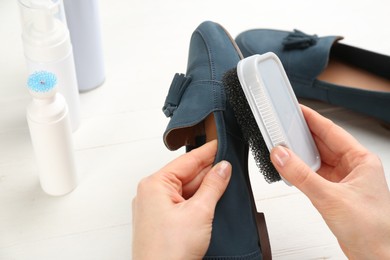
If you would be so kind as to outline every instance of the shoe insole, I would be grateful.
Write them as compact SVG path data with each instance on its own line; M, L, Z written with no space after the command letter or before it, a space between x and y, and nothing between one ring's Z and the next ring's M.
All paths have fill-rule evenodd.
M327 68L320 74L318 78L319 80L343 86L348 87L363 89L373 91L390 92L390 80L376 75L372 73L360 68L347 63L340 59L335 57L331 56Z
M202 144L197 143L198 137L203 137L204 135L207 143L212 140L217 139L217 131L213 113L211 113L206 119L195 125L187 127L173 129L166 137L166 143L168 143L171 149L175 150L179 148L184 145L189 146L197 147Z
M212 140L217 139L217 132L216 125L213 113L211 113L205 120L205 128L206 138L206 142L208 142Z

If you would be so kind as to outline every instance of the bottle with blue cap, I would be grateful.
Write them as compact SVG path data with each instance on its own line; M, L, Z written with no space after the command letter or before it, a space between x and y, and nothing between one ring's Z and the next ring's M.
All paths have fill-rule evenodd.
M75 189L78 183L78 179L74 155L71 125L69 117L68 107L63 95L57 92L57 77L54 73L46 71L36 71L29 76L27 84L32 100L27 109L27 119L35 155L38 167L41 186L44 191L49 195L58 196L66 194Z

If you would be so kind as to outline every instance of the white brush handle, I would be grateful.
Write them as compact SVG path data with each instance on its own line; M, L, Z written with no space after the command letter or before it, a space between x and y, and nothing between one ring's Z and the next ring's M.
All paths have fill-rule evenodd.
M27 109L27 118L32 142L39 171L39 177L42 188L47 194L57 196L66 194L73 190L78 185L78 180L75 163L71 129L67 106L65 100L58 92L53 100L33 100Z
M303 115L298 102L283 66L280 60L274 53L269 52L264 54L250 56L240 61L237 67L237 73L241 86L260 131L269 150L278 145L283 145L293 150L313 171L317 171L320 167L321 163L320 155Z

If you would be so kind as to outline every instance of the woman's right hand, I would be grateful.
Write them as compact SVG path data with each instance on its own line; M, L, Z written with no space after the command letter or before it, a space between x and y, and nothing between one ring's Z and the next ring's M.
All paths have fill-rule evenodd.
M356 139L340 127L311 109L304 106L301 106L304 115L320 153L322 162L321 168L315 173L289 149L280 146L274 148L271 152L271 159L277 170L284 178L303 192L311 201L320 213L331 230L337 238L342 249L349 259L390 259L390 193L380 159L361 145Z

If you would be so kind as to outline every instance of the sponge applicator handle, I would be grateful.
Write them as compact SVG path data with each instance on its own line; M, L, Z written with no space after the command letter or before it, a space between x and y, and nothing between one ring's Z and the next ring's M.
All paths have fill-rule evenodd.
M269 151L274 147L280 145L288 147L292 150L314 171L318 170L321 164L320 155L301 111L299 105L283 67L278 57L273 53L266 53L262 55L253 55L242 60L238 63L237 68L227 71L222 79L226 92L227 96L244 136L250 147L257 165L264 176L267 182L275 182L282 178L271 163Z

